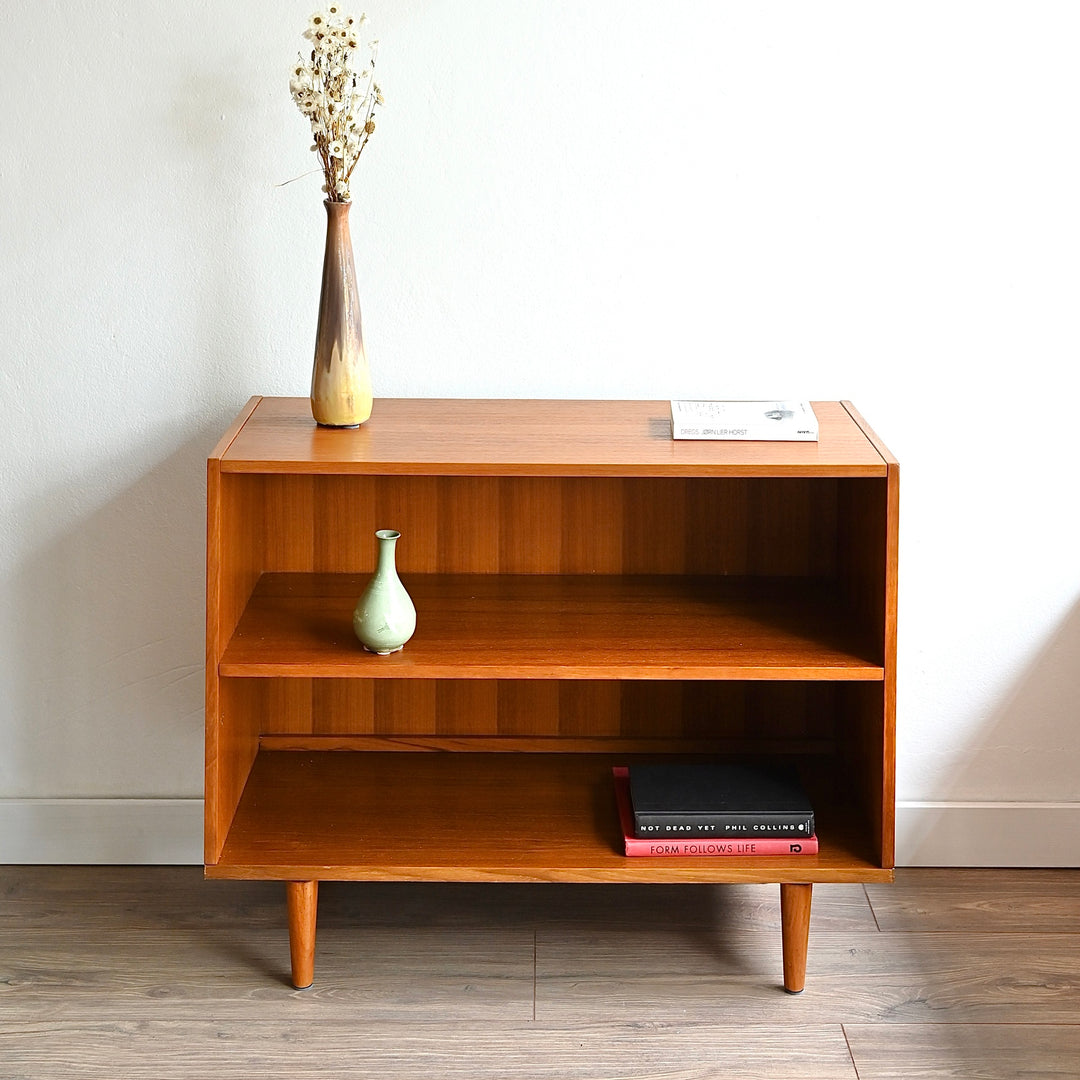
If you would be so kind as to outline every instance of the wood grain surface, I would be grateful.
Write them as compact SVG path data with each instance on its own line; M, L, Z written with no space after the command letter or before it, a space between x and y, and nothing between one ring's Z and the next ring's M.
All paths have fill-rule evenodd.
M233 1023L209 1020L64 1024L46 1021L10 1027L0 1035L8 1071L0 1076L52 1080L72 1077L135 1080L290 1078L361 1080L536 1080L703 1080L736 1077L740 1080L858 1080L842 1030L836 1026L793 1029L781 1022L734 1032L725 1023L632 1026L613 1023L554 1028L534 1023L513 1024L493 1018L477 1024L452 1024L429 1018L416 1023L368 1028L348 1020L312 1018L306 1021Z
M962 932L983 931L1027 934L1046 933L1073 933L1077 931L1078 876L1070 869L1030 869L1021 874L1004 874L994 869L964 868L960 869L924 869L914 872L898 873L895 885L886 887L869 886L867 891L877 920L883 930L928 932L939 931Z
M317 881L782 882L786 988L801 987L809 906L790 902L813 882L882 882L892 878L896 466L848 403L817 403L822 439L811 444L671 440L665 402L470 401L386 400L371 422L350 433L317 428L302 399L257 399L208 462L207 677L205 856L210 877L283 879L289 886L295 985L309 982L316 907L309 897ZM609 758L570 753L546 762L528 738L698 739L709 716L720 738L746 739L753 682L781 683L793 709L774 703L753 736L772 758L788 757L817 742L816 760L802 762L818 817L820 854L753 859L626 860L611 811ZM400 529L399 568L422 616L417 633L402 654L366 659L350 635L351 609L372 567L371 529ZM356 745L285 751L281 738L317 735L426 737L488 737L516 739L515 754L342 753ZM708 683L730 683L718 695L749 706L730 713L693 689ZM834 683L835 690L806 692L799 683ZM639 696L647 705L636 717L623 703Z
M248 424L221 454L223 471L269 471L346 473L352 471L416 474L620 475L628 472L639 475L885 475L886 463L841 402L814 402L821 438L813 443L675 441L670 436L670 407L667 401L563 401L378 399L369 422L352 431L316 428L306 398L261 398Z
M220 662L220 674L229 677L342 677L392 679L442 678L499 679L737 679L881 681L884 676L875 645L854 633L835 596L802 582L650 575L604 576L445 574L403 575L403 581L420 613L416 633L400 652L378 657L361 649L352 630L352 612L367 579L356 575L265 574L261 579Z
M873 865L873 839L854 812L829 801L826 793L813 797L821 851L813 855L710 858L626 858L613 802L612 766L633 763L631 758L601 754L414 753L262 751L257 758L218 863L206 870L212 877L307 879L616 882L745 881L840 882L890 879L893 871Z
M869 862L877 872L891 866L891 736L882 729L882 709L892 709L894 636L883 626L894 464L847 402L817 403L822 439L814 444L675 442L669 437L667 402L381 401L371 422L351 433L317 428L304 399L256 398L222 440L208 463L206 861L218 863L262 735L349 734L695 737L721 716L725 738L748 737L786 753L811 740L831 740L833 761L841 744L872 839ZM398 566L420 609L418 632L400 655L365 659L351 633L351 610L373 566L372 529L391 526L402 531ZM753 681L786 684L771 697L745 690ZM860 855L847 869L853 880L866 861Z
M187 1078L426 1077L672 1080L730 1077L778 1080L1002 1080L1075 1077L1080 1056L1080 871L898 871L896 887L847 885L814 888L811 978L800 996L781 995L776 886L661 886L324 883L321 888L318 980L310 991L292 990L280 883L202 881L200 868L4 867L0 870L0 1077L11 1080Z
M1080 1029L1079 1025L1035 1024L946 1024L938 1025L844 1025L849 1044L859 1069L859 1080L1074 1080L1080 1073Z

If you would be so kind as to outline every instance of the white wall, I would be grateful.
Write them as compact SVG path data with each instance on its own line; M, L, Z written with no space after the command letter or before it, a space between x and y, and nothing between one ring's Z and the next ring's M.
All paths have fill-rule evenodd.
M1080 862L1080 516L1076 483L1080 272L1080 8L1072 0L728 3L717 0L382 0L369 11L382 42L379 68L388 103L354 182L353 231L376 395L851 398L902 462L899 778L901 861ZM68 2L7 7L0 43L1 328L0 858L198 859L201 778L204 456L249 395L308 392L324 218L317 176L278 186L314 166L286 81L310 7L295 0ZM194 835L145 832L155 810L184 807ZM1067 832L1039 837L1044 811Z

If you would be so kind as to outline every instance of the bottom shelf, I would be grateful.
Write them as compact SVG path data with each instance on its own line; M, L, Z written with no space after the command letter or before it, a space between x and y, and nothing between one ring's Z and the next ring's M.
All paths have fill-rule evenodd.
M257 756L218 863L206 866L207 877L285 880L347 880L719 882L840 882L892 880L892 870L874 861L868 830L852 820L854 813L814 800L821 851L805 856L628 859L622 854L611 767L628 762L627 756L596 753L456 753L262 750Z

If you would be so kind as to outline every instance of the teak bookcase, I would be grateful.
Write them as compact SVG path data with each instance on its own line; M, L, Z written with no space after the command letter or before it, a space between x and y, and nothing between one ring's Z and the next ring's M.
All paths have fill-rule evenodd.
M207 683L205 860L207 876L286 881L293 983L302 988L313 979L317 884L321 880L648 882L779 882L785 988L798 992L804 984L812 883L892 880L898 465L848 403L814 403L821 429L818 443L672 441L667 402L378 400L371 420L355 431L316 428L306 398L251 400L208 461ZM821 853L787 857L627 858L622 854L611 768L656 755L714 755L795 761L815 803ZM374 566L376 528L399 529L398 568L419 612L416 634L400 653L377 657L362 650L352 633L351 610Z

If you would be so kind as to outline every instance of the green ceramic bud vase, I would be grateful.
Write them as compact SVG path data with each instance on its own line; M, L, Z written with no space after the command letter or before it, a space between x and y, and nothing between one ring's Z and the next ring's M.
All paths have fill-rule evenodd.
M379 544L376 571L358 601L353 614L353 625L356 636L368 651L382 655L400 650L415 632L416 614L414 604L397 575L395 554L396 544L401 534L395 530L379 530L374 532Z

